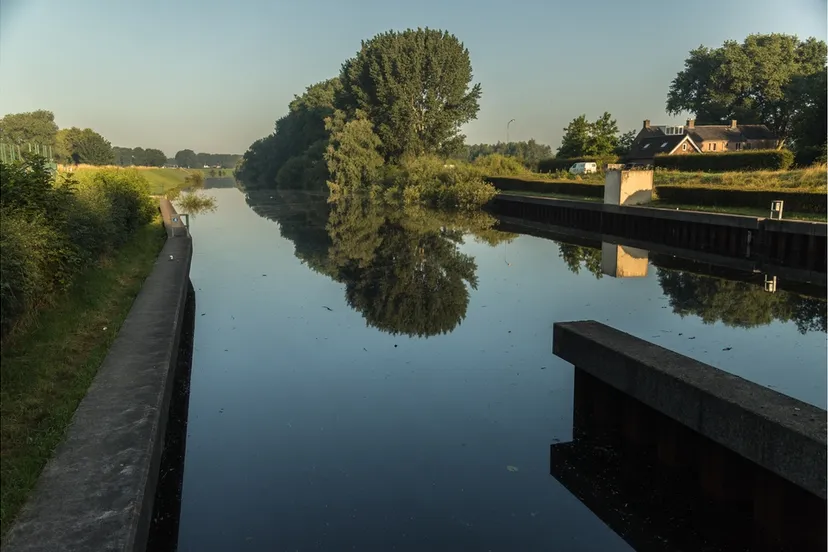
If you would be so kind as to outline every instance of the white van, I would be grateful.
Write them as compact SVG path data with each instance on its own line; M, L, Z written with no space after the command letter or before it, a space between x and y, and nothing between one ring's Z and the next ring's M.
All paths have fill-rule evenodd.
M582 174L597 173L597 164L594 162L580 162L572 165L569 170L569 174Z

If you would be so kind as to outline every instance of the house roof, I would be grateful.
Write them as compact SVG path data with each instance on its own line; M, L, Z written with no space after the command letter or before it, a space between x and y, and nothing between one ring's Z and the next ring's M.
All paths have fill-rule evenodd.
M766 125L758 124L737 125L735 128L730 125L698 125L692 128L685 126L684 129L685 133L691 136L695 142L714 141L720 141L739 142L747 140L774 140L778 138L772 133ZM640 131L639 137L642 138L657 136L667 136L659 126L651 126Z
M661 134L656 136L643 137L636 141L627 157L631 159L651 159L657 154L669 154L679 146L684 141L688 141L696 151L699 151L691 139L688 135L665 135Z

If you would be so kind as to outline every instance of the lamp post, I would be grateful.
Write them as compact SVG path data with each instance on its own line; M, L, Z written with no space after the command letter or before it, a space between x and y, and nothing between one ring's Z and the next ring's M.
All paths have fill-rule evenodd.
M515 121L515 119L511 119L507 124L506 131L506 142L508 145L509 141L509 127L511 123Z

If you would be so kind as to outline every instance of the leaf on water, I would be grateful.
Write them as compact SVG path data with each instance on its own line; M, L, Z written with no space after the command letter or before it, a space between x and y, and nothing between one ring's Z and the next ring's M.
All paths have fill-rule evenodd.
M519 470L517 467L509 465L507 465L506 469L510 472L518 472Z

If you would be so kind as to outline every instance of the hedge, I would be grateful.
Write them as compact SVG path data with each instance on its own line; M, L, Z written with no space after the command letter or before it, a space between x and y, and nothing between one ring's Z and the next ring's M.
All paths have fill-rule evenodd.
M595 156L587 156L576 158L551 158L542 160L538 162L538 172L545 173L561 171L567 171L573 164L581 162L594 162L598 164L599 171L606 163L616 163L620 159L616 156L597 157Z
M532 180L524 179L513 177L487 177L487 180L499 190L512 191L521 191L547 193L555 193L588 197L596 197L603 198L604 184L593 184L571 181L554 181Z
M18 320L37 309L52 293L66 290L71 284L75 275L99 259L101 255L124 243L137 228L151 220L156 210L150 195L147 181L138 171L113 169L81 171L79 182L71 176L53 176L40 157L28 157L24 161L0 165L0 261L0 335L4 335Z
M682 171L709 171L713 172L730 171L773 170L786 170L792 166L794 159L793 151L784 150L759 150L723 153L698 153L683 155L655 155L654 167Z
M787 211L816 214L826 214L826 196L825 192L803 191L744 190L724 188L656 185L656 197L661 201L678 204L723 207L752 207L770 210L771 201L780 200L784 201L784 210Z

